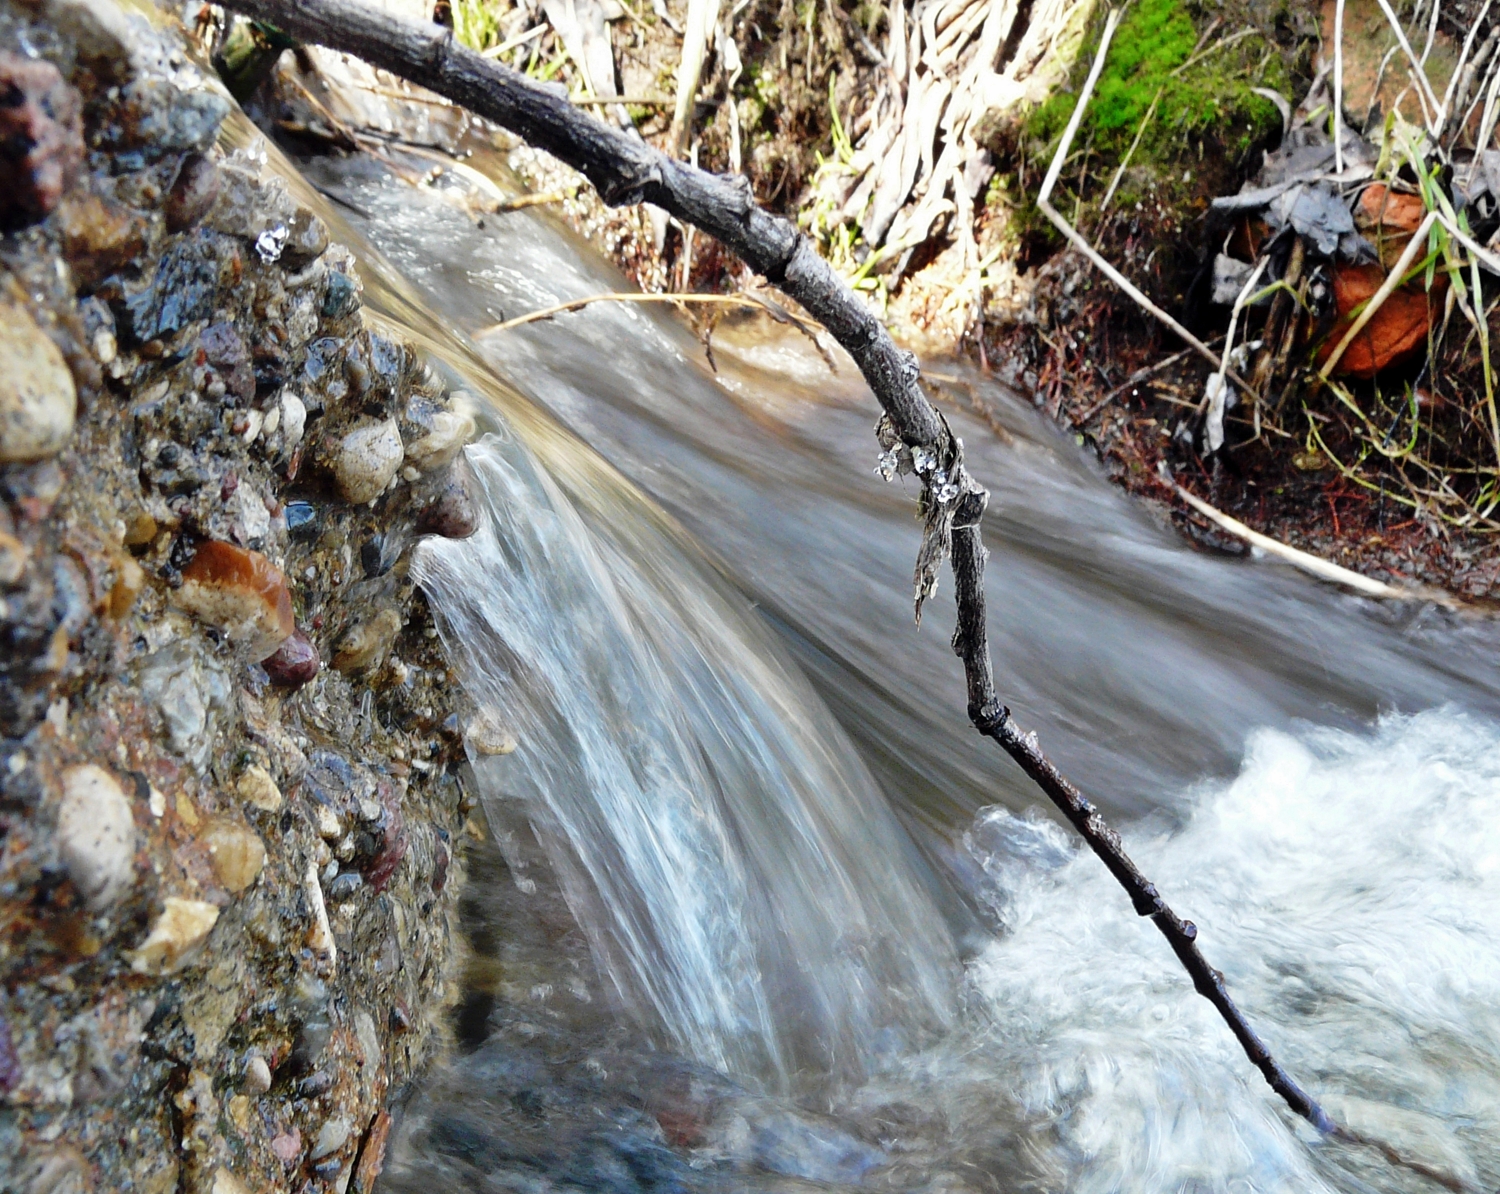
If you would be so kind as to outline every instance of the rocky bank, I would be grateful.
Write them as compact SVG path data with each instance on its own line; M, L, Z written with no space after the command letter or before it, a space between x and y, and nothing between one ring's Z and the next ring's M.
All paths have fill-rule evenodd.
M0 1190L368 1191L382 1164L390 1101L436 1041L451 988L459 842L472 807L463 790L459 699L423 598L406 576L407 549L423 533L464 536L475 528L460 449L475 425L466 403L414 349L366 326L353 258L252 154L218 147L232 103L163 18L101 0L0 0L0 875Z

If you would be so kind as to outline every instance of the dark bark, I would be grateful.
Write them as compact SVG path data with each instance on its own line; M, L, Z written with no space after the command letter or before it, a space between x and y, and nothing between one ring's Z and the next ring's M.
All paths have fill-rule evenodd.
M978 526L988 495L966 474L960 443L920 390L916 357L895 345L885 328L788 221L758 209L746 180L711 175L673 159L570 104L561 88L546 86L457 44L448 29L402 21L347 0L230 0L229 7L276 25L301 39L355 54L492 120L585 174L611 206L648 201L715 237L800 304L851 354L886 413L877 432L894 469L919 476L926 527L917 569L918 613L950 544L959 617L953 644L966 669L970 721L1014 759L1071 822L1128 893L1138 914L1152 918L1193 980L1195 989L1215 1006L1254 1064L1291 1108L1325 1132L1336 1129L1324 1112L1279 1066L1228 995L1221 973L1210 967L1197 947L1197 928L1174 913L1128 857L1118 835L1040 750L1034 734L1020 731L996 696L986 629L983 573L986 556Z

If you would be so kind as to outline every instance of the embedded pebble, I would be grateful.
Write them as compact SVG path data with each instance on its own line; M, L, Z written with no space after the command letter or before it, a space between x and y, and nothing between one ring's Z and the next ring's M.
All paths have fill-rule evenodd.
M210 1194L251 1194L250 1189L229 1170L221 1166L216 1170Z
M468 538L478 529L480 514L471 489L473 475L466 459L457 459L449 470L436 483L427 503L422 509L416 525L419 532L454 539Z
M48 215L75 181L84 157L80 97L51 62L23 57L7 50L0 53L0 141L7 148L0 156L0 225L17 226L32 223Z
M114 904L133 881L136 832L130 804L115 776L95 765L85 764L68 768L63 775L63 793L58 822L58 850L70 878L91 911L100 912Z
M315 863L309 862L304 879L304 888L309 909L313 922L308 931L306 941L308 946L314 953L324 958L329 966L337 965L337 950L328 918L317 867Z
M343 673L357 673L368 670L382 660L395 640L402 626L401 618L394 610L384 609L366 622L357 625L345 634L333 659L333 667Z
M335 1117L323 1122L309 1156L315 1161L320 1160L341 1149L348 1140L351 1130L349 1121L340 1117Z
M244 649L251 659L259 661L273 654L296 629L287 585L281 571L260 553L210 539L198 545L194 558L182 571L183 584L172 597L175 603L202 621L220 627L231 641Z
M479 711L469 722L465 732L465 742L479 754L493 756L507 755L515 751L519 745L514 733L503 721L497 710L487 708Z
M260 662L273 684L285 688L298 688L316 678L321 666L321 660L316 647L304 632L297 630L270 656Z
M270 1089L272 1079L269 1066L265 1058L257 1053L250 1055L246 1062L242 1085L243 1090L251 1094L262 1094Z
M24 573L29 553L25 545L12 535L0 531L0 585L10 586L19 581Z
M211 822L203 837L209 851L216 877L226 890L237 895L254 883L262 871L266 856L265 846L257 834L242 823L225 818L218 818Z
M261 811L273 813L279 811L283 803L283 796L273 777L266 769L258 765L251 765L245 769L237 781L236 790L241 799L251 806Z
M219 910L214 904L169 895L164 901L163 910L153 923L147 937L138 948L130 953L132 967L137 973L163 975L175 973L191 963L211 932L218 919Z
M71 437L76 416L77 396L74 381L60 350L43 332L26 308L21 303L0 298L0 463L21 463L47 459L61 451Z
M291 448L301 441L304 432L307 414L305 403L297 393L291 390L286 390L281 393L280 404L280 420L283 442L286 447Z
M219 169L212 160L201 154L193 153L185 158L170 189L164 210L168 232L174 233L183 231L199 223L213 206L218 197L220 186Z
M302 1151L302 1142L299 1129L293 1128L288 1132L276 1135L271 1141L271 1148L273 1152L285 1165L291 1165L300 1159Z
M437 411L430 419L430 428L425 435L407 445L405 453L411 464L424 473L433 472L450 464L475 432L475 420L466 410Z
M336 442L329 455L328 462L342 496L353 505L371 501L379 495L396 475L403 459L404 451L398 427L393 419L362 421Z
M326 840L333 841L343 836L343 827L340 819L334 811L325 805L316 805L314 809L315 824L319 836Z

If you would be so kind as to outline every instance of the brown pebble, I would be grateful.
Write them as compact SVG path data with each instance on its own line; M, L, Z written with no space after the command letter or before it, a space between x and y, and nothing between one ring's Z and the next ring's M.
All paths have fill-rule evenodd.
M253 884L260 875L266 859L265 847L258 835L243 823L227 818L217 818L211 821L203 836L209 852L216 877L226 890L237 895Z
M146 222L139 214L122 205L109 202L79 189L69 194L57 207L52 221L60 234L63 253L74 273L75 280L82 291L91 291L108 276L142 253L146 242Z
M479 511L472 494L473 474L465 458L459 457L437 483L433 497L420 513L417 525L418 533L433 534L452 539L465 539L475 533L479 524Z
M52 63L42 60L31 60L7 51L0 51L0 145L7 149L0 153L0 223L16 226L32 223L49 214L76 180L84 154L80 97Z
M129 613L145 586L146 576L140 565L126 555L117 561L117 577L109 592L108 611L110 617L117 621L123 618Z
M143 547L150 544L155 539L159 528L154 518L145 509L139 509L132 514L127 522L123 542L126 547Z
M367 621L356 625L345 634L333 659L333 666L343 673L361 673L377 665L386 655L402 626L400 615L394 610L384 609Z
M163 910L154 921L147 937L138 948L128 954L134 971L149 974L172 974L182 969L193 961L217 922L220 910L214 905L198 900L169 896L164 901Z
M272 655L260 662L274 685L285 688L299 688L314 679L320 670L321 662L316 646L306 634L299 629L293 632Z
M202 220L217 199L221 184L219 172L215 163L201 154L194 153L185 158L169 193L165 207L165 216L168 230L175 233L190 228Z
M383 1110L376 1113L372 1120L361 1149L355 1175L355 1181L360 1191L372 1191L383 1168L392 1120L390 1115Z
M243 648L251 658L260 661L273 654L296 630L289 592L282 572L261 553L219 541L209 540L198 544L194 557L182 571L183 584L173 595L174 602L202 621L220 627L233 643Z

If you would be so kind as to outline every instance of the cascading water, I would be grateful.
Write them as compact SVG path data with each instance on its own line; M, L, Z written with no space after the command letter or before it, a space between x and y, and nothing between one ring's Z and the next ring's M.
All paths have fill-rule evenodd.
M874 403L793 338L737 329L716 336L717 378L683 329L641 311L603 308L485 341L488 367L442 330L426 305L471 334L501 316L621 285L608 268L534 212L485 219L357 159L306 163L315 183L361 213L359 228L407 279L370 257L371 302L494 403L492 435L470 451L484 490L488 526L470 542L422 546L415 558L470 694L512 721L522 748L474 768L506 859L476 857L474 907L500 907L533 952L495 963L526 977L471 1037L478 1050L437 1075L410 1110L386 1180L390 1189L817 1189L1378 1190L1493 1187L1500 1178L1500 846L1500 740L1492 624L1379 608L1270 567L1192 554L1120 497L1032 410L981 378L961 375L998 430L949 409L992 503L991 617L1003 692L1067 767L1125 826L1132 853L1202 931L1208 952L1282 1059L1335 1113L1409 1162L1395 1168L1377 1148L1314 1138L1281 1107L1096 862L1044 816L1013 771L963 729L962 687L939 609L913 633L905 582L916 540L908 497L872 476ZM546 868L593 944L591 958L522 922L565 922L532 877ZM569 997L598 983L634 1021ZM637 488L645 490L712 552L717 572ZM604 453L617 473L540 408ZM952 933L968 959L958 977Z

